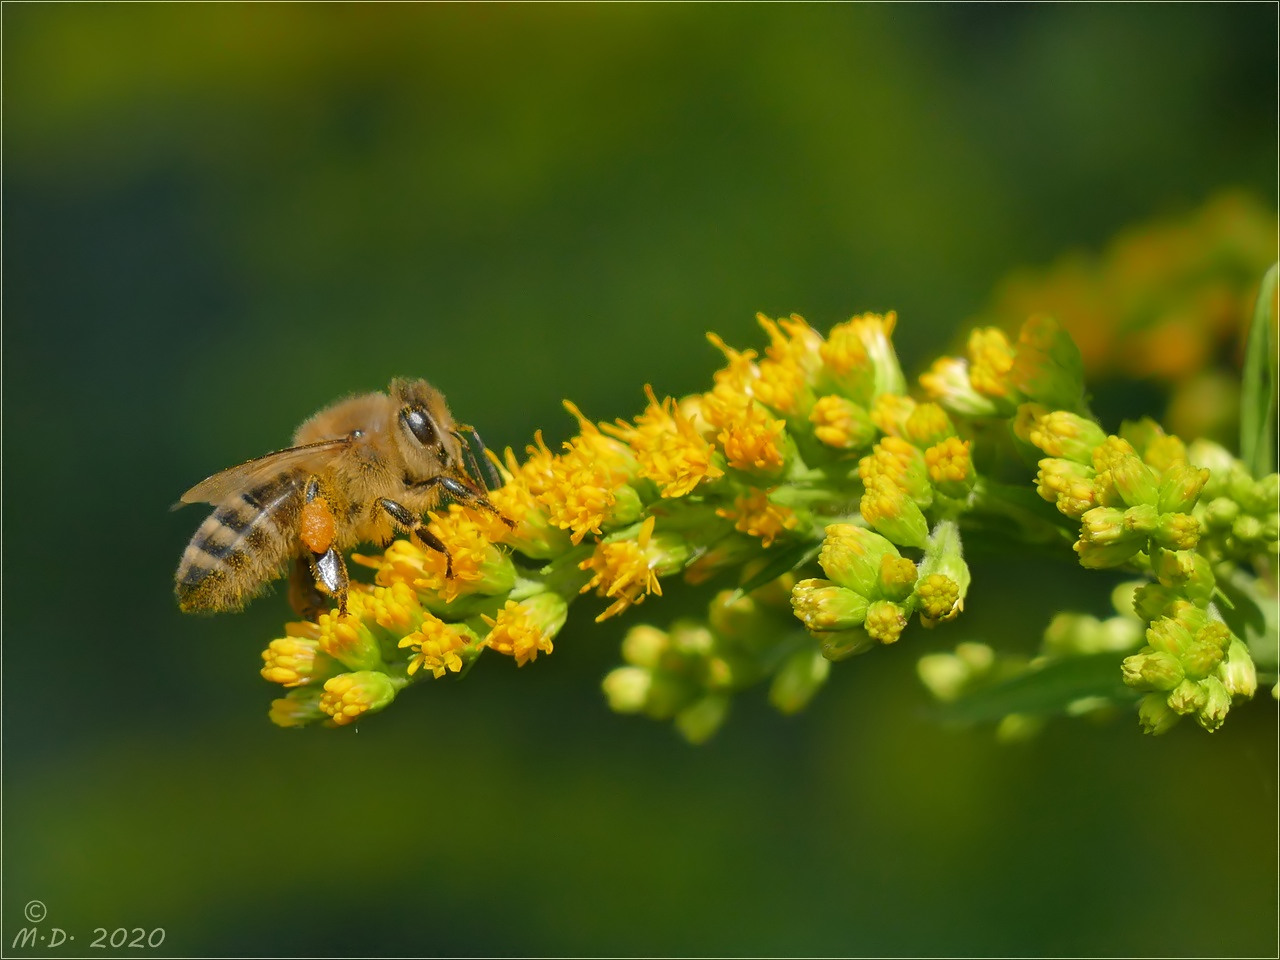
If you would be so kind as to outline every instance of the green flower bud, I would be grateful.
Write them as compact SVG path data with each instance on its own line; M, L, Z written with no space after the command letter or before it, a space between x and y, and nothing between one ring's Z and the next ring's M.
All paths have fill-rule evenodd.
M653 673L648 669L636 666L614 668L602 681L602 688L608 700L610 709L618 713L638 713L645 709L653 683Z
M791 601L794 614L811 631L845 631L861 625L867 617L869 601L862 595L840 585L822 579L808 579L797 582L792 591Z
M1142 546L1141 541L1131 541L1102 545L1094 544L1081 539L1072 546L1079 556L1079 560L1082 566L1088 569L1104 569L1121 566L1133 558L1140 550Z
M1036 481L1038 494L1048 502L1054 503L1078 482L1092 483L1096 472L1087 464L1061 458L1045 458L1039 460Z
M1152 622L1146 631L1147 643L1155 650L1168 653L1179 659L1192 643L1192 634L1181 622L1169 616L1165 616Z
M1208 440L1199 439L1192 442L1187 449L1187 458L1192 466L1210 469L1210 476L1201 495L1217 497L1225 490L1232 476L1242 468L1242 464L1227 450L1220 445Z
M1086 512L1082 517L1081 539L1097 546L1105 546L1125 542L1140 543L1140 538L1134 535L1134 531L1126 524L1126 513L1116 508L1106 507L1098 507Z
M1127 509L1123 512L1123 524L1127 530L1149 537L1159 526L1162 521L1162 517L1153 504L1141 504Z
M1194 679L1202 679L1214 671L1223 660L1231 638L1230 632L1224 624L1213 622L1200 629L1180 658L1188 676Z
M1144 732L1153 735L1159 735L1165 733L1177 723L1180 717L1169 705L1164 694L1158 693L1151 693L1142 699L1139 706L1139 722Z
M723 590L714 597L708 609L708 621L713 631L736 650L755 650L771 647L776 640L776 622L763 610L759 592L735 597L735 591ZM789 591L786 595L786 603L790 602Z
M997 724L995 734L997 741L1003 743L1019 743L1029 741L1040 733L1046 722L1046 718L1040 715L1015 713L1004 716Z
M938 523L933 531L920 564L915 598L920 606L922 620L928 627L942 620L953 620L963 609L971 578L969 569L963 555L963 546L958 525L955 521L945 520Z
M272 723L281 728L290 728L301 727L325 717L319 706L321 691L318 687L306 688L293 689L284 697L272 701L269 712L269 718Z
M865 629L857 628L848 630L813 632L814 637L818 639L823 657L831 661L840 661L866 652L876 646L876 641L870 637Z
M1257 688L1257 675L1256 668L1247 646L1240 640L1233 636L1230 641L1225 658L1218 668L1216 674L1229 694L1249 698L1253 697Z
M679 732L689 743L697 745L705 742L716 733L726 718L729 706L729 697L724 694L710 694L679 711L675 717L675 724Z
M1173 464L1166 472L1160 483L1158 499L1158 506L1161 513L1189 513L1197 501L1211 473L1206 469L1194 467L1183 461Z
M915 564L908 559L885 553L881 558L881 565L878 579L879 595L894 601L901 601L911 594L917 579L917 569Z
M647 624L641 624L630 628L622 640L621 651L624 661L637 667L654 668L658 666L664 653L670 648L670 642L666 632Z
M895 483L887 478L875 477L868 485L860 503L861 515L874 529L895 544L920 548L924 548L928 539L928 525L918 505Z
M1264 535L1264 526L1260 518L1247 514L1240 514L1232 524L1231 530L1232 536L1243 544L1251 545L1261 541Z
M1061 656L1079 656L1105 652L1120 652L1132 649L1141 641L1143 633L1140 623L1132 617L1113 617L1103 621L1086 614L1064 612L1054 616L1044 634L1044 649L1046 653Z
M1249 512L1259 516L1276 511L1280 497L1280 475L1274 473L1250 483L1238 499L1242 508Z
M682 656L695 658L709 656L715 648L715 636L705 624L695 620L679 620L672 624L669 634L672 649Z
M1137 456L1129 455L1118 459L1110 468L1111 481L1120 497L1128 508L1143 505L1155 506L1160 492L1155 476L1152 472Z
M1194 549L1198 543L1200 534L1199 523L1192 515L1183 513L1167 513L1160 515L1158 524L1151 533L1153 539L1162 546L1174 550L1187 550Z
M700 683L686 671L678 673L663 669L650 671L650 682L642 708L646 716L658 720L670 719L680 710L687 706L704 692ZM636 680L632 679L624 682L636 684Z
M1168 703L1171 709L1181 715L1185 715L1197 712L1204 707L1208 699L1208 692L1201 682L1185 679L1168 694Z
M1185 674L1179 659L1170 654L1158 651L1147 653L1140 653L1126 658L1122 664L1122 680L1129 686L1139 690L1171 691L1183 681Z
M1029 431L1030 441L1051 457L1059 457L1085 464L1091 463L1093 451L1106 440L1106 434L1096 422L1067 411L1058 410L1037 418Z
M1144 632L1143 626L1132 617L1118 616L1105 619L1100 625L1098 631L1093 635L1090 652L1119 652L1132 649L1141 642Z
M636 489L628 484L622 484L613 491L614 497L614 503L604 527L609 530L615 530L628 526L641 520L644 515L644 506Z
M988 674L996 662L994 650L986 644L969 642L957 645L955 653L938 653L925 655L917 662L917 672L921 681L934 697L943 702L953 701L963 694L973 681Z
M1200 682L1205 692L1205 701L1196 714L1196 719L1202 728L1210 732L1216 731L1224 722L1231 706L1231 698L1221 681L1214 677L1210 677Z
M1119 614L1129 616L1137 616L1135 609L1135 598L1137 590L1146 585L1147 581L1143 580L1130 580L1119 583L1113 588L1110 598L1113 609Z
M819 556L819 563L829 579L867 597L875 596L882 555L898 556L898 551L887 539L868 529L850 524L833 524L826 527L825 536Z
M783 714L793 714L803 709L825 682L830 671L830 661L821 654L820 650L807 648L795 652L785 661L771 683L769 694L770 702Z
M1198 553L1190 550L1162 550L1153 560L1154 571L1161 584L1177 590L1198 606L1207 606L1216 585L1216 580L1208 560Z
M1134 610L1139 618L1150 623L1168 615L1171 604L1182 596L1175 589L1156 583L1148 583L1136 591L1134 597Z
M1225 497L1219 497L1210 501L1204 510L1203 517L1205 523L1210 529L1220 530L1229 529L1240 513L1240 507L1235 501Z

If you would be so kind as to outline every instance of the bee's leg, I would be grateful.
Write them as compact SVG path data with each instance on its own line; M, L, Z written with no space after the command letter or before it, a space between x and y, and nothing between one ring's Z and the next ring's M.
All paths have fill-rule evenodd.
M290 603L295 612L305 619L315 621L320 614L327 612L330 607L330 602L317 586L317 579L312 568L314 562L313 558L300 556L294 562L290 577L288 593Z
M299 537L309 552L309 567L313 580L313 586L318 586L338 600L340 615L346 615L349 578L344 560L334 545L336 533L336 521L328 501L323 495L319 479L311 475L304 486L304 502L299 518Z
M310 567L316 583L320 585L337 600L340 616L346 616L349 578L345 562L341 554L336 548L331 547L322 554L314 555L310 558Z
M516 525L513 521L502 515L498 509L487 497L484 492L451 476L437 475L414 485L420 487L438 486L451 497L462 503L476 506L495 515L510 528L514 529Z
M415 537L428 548L443 554L446 562L446 578L452 579L452 557L445 544L429 530L422 520L401 504L388 498L379 498L376 502L380 508L384 510L396 525Z

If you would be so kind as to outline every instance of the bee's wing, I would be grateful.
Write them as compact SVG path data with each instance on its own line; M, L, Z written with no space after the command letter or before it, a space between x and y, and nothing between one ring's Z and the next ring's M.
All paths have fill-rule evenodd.
M288 472L322 465L337 452L349 446L354 441L350 436L279 450L226 469L208 478L186 491L171 509L177 509L186 504L201 503L219 504L237 492L250 489Z

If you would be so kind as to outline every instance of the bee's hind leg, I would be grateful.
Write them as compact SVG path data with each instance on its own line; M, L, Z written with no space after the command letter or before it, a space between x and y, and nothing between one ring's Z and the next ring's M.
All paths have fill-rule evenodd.
M322 590L337 600L340 616L346 616L349 579L345 561L334 545L336 523L328 501L323 495L319 479L312 475L304 486L304 501L299 522L300 538L308 553L308 569L311 575L310 589L313 594ZM291 583L291 600L295 594Z
M310 559L310 568L314 578L314 583L321 586L337 600L340 616L346 616L349 579L347 568L341 553L331 546L324 554L313 554Z
M379 498L376 502L381 509L385 511L395 524L420 541L423 545L444 555L446 566L446 579L452 579L452 557L446 545L430 531L422 520L401 504L388 498Z

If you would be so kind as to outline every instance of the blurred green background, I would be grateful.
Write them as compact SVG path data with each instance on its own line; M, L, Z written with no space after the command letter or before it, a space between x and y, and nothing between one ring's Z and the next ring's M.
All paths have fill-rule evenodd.
M667 726L610 714L598 689L626 626L702 605L681 588L607 625L570 624L549 657L518 671L504 658L485 659L465 681L421 685L356 730L277 731L265 718L275 690L258 677L259 651L290 615L279 592L237 616L183 618L171 599L171 573L202 512L166 509L187 486L222 467L279 446L314 408L403 374L429 376L494 447L522 446L540 426L554 443L571 432L563 396L602 420L639 411L644 382L673 395L703 387L720 358L702 337L711 328L739 347L761 345L753 314L800 312L822 328L862 310L898 309L904 365L919 371L1012 269L1101 243L1129 222L1188 210L1226 186L1277 202L1275 6L4 5L4 154L4 944L24 925L23 904L38 897L83 953L95 927L164 928L167 954L1015 954L1264 955L1276 949L1276 710L1264 693L1212 737L1186 725L1154 741L1127 718L1109 727L1060 722L1026 746L996 746L987 732L941 730L913 674L916 655L970 638L1030 651L1055 608L1106 609L1106 578L1021 558L982 561L960 622L838 667L807 714L784 719L749 692L711 745L690 749ZM1132 413L1159 413L1161 398L1136 390Z

